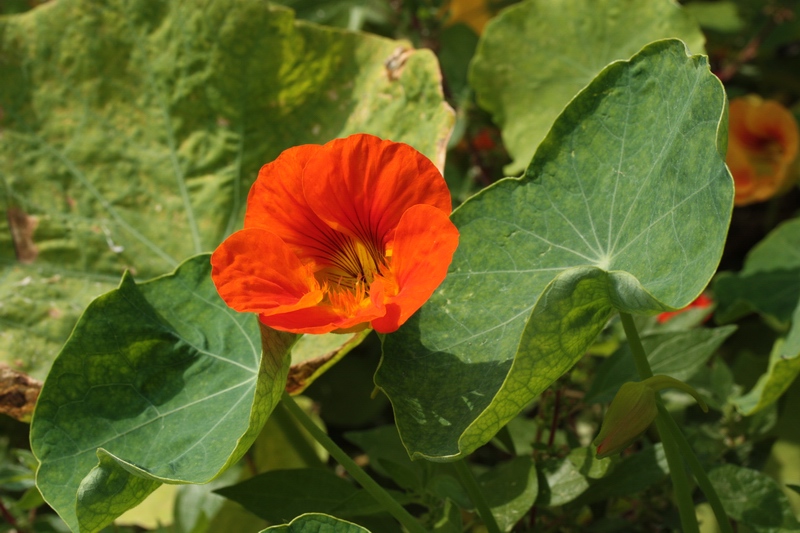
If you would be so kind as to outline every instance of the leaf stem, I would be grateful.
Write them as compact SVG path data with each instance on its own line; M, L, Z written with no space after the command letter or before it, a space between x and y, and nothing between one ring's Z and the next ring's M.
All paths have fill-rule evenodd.
M655 421L662 442L669 467L675 496L678 506L683 533L699 533L699 528L686 469L677 444L662 417L658 416Z
M644 380L654 376L648 360L636 328L633 318L629 313L625 313L620 311L619 314L633 357L640 379Z
M669 467L678 508L684 533L699 533L699 527L693 502L688 478L678 445L660 411L656 421L656 426L660 435ZM631 315L620 311L620 316L639 376L643 380L652 377L653 373ZM658 397L657 404L661 403Z
M499 527L484 495L468 464L463 460L457 460L453 465L462 485L466 490L470 498L474 504L489 533L502 533Z
M284 392L282 396L282 403L291 414L311 435L315 440L321 444L370 495L388 512L393 516L411 533L427 533L424 527L363 470L323 431L317 426L288 393Z
M285 402L279 402L272 414L284 435L306 466L313 468L325 468L325 464L321 460L316 451L307 438L299 429L292 419Z
M666 423L666 427L671 433L679 448L682 455L687 462L698 484L708 500L709 503L713 510L722 533L733 533L733 528L716 491L706 474L703 468L685 437L678 426L669 414L663 404L658 403L659 414Z

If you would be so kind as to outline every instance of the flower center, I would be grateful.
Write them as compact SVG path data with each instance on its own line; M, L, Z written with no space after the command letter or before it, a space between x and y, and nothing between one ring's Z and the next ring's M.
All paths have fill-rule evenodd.
M329 264L316 273L317 280L328 289L328 293L349 293L359 301L366 297L369 292L369 287L375 278L388 268L387 260L374 243L365 244L358 240L350 237L343 237L336 251L328 257Z

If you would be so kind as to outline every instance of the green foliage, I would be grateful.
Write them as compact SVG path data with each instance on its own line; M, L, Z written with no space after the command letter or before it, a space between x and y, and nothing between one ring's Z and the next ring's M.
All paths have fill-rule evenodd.
M261 166L292 145L323 142L355 132L366 132L411 144L443 168L444 150L453 120L452 112L443 102L437 61L429 51L412 51L402 42L294 21L291 12L256 0L235 1L67 0L0 21L0 103L3 141L0 145L0 223L11 225L0 236L0 308L5 337L0 350L0 360L42 378L82 311L94 297L112 289L126 268L144 279L169 271L187 256L212 249L241 224L247 193Z
M717 489L726 511L732 518L753 528L756 532L779 531L800 531L800 524L794 516L786 498L775 481L769 477L755 470L737 467L733 465L725 465L711 471L709 477Z
M502 130L504 142L514 161L505 168L510 175L517 175L525 168L563 108L612 61L629 59L645 45L655 40L672 37L684 40L691 53L704 53L704 38L696 23L672 1L666 0L574 0L554 2L527 0L505 11L489 24L473 61L470 73L470 81L475 90L478 103L491 114Z
M731 531L718 505L742 532L798 530L800 319L798 192L736 210L726 243L733 191L723 160L727 138L726 97L755 92L781 101L800 117L800 66L796 49L800 28L792 0L681 1L661 0L525 0L501 12L480 35L481 20L515 0L284 0L296 13L255 0L50 0L0 1L0 408L34 401L37 389L22 389L3 363L45 380L32 426L0 416L0 532L197 533L275 531L362 533L434 532L439 533L678 530L697 512L703 532ZM380 336L366 332L300 337L259 328L256 319L227 310L210 282L207 252L240 226L248 189L261 166L292 145L324 142L359 130L409 143L433 159L450 186L462 240L448 277L428 303L398 333ZM657 421L677 420L669 432L651 427L622 452L599 460L593 444L606 405L624 382L638 380L643 360L657 373L688 381L713 410L705 415L686 394L668 391L659 396ZM634 313L645 354L624 333L615 312ZM151 503L175 510L171 518L143 521ZM665 315L690 303L703 290L715 303Z
M653 334L642 338L642 342L647 354L653 373L667 375L679 380L688 380L704 367L709 358L713 355L727 338L736 330L735 325L712 329L708 328L696 329L674 333L663 333ZM629 347L627 343L598 367L593 383L587 394L586 401L590 403L609 403L618 388L625 382L638 379Z
M447 278L425 306L399 332L384 339L384 357L375 379L392 401L401 436L412 456L439 460L457 458L479 448L528 403L574 365L603 328L614 309L647 314L683 307L700 293L717 266L728 226L733 196L732 181L717 150L725 146L725 95L701 56L688 56L682 42L663 40L646 47L630 61L613 63L570 103L536 153L523 178L504 180L474 196L452 215L462 237Z
M304 513L326 513L348 518L379 513L383 512L383 508L365 491L329 471L320 469L289 469L287 470L275 470L256 476L236 485L220 489L216 492L240 504L253 513L273 523L286 522ZM395 496L402 501L407 500L401 492Z
M127 274L118 289L99 298L89 306L52 368L38 402L31 429L32 449L41 463L36 481L44 497L75 531L97 531L127 509L139 503L161 483L203 483L211 480L241 457L251 445L282 393L289 364L289 349L297 336L274 332L265 341L263 354L260 348L259 331L254 317L235 313L222 303L211 281L209 255L200 255L184 263L175 273L137 286Z
M770 323L788 331L776 341L770 353L767 372L761 376L756 384L747 394L736 400L737 407L745 414L752 414L775 402L788 388L800 372L800 256L797 252L800 241L800 220L795 219L781 225L775 229L748 254L742 270L738 273L722 272L715 281L714 290L718 295L719 309L716 316L718 321L728 322L757 311Z

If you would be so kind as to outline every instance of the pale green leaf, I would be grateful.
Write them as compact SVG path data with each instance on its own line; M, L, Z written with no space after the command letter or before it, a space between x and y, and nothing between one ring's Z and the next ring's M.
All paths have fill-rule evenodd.
M365 339L371 330L367 329L353 334L341 334L331 333L320 335L303 335L292 348L292 361L286 387L287 391L293 395L300 394L320 376Z
M800 350L788 356L784 347L786 343L784 339L779 338L775 343L770 353L767 371L760 377L752 389L745 394L737 398L732 402L744 415L751 415L770 405L779 399L800 373ZM796 316L800 318L800 311Z
M0 148L0 359L41 379L81 313L91 299L113 288L125 269L145 279L170 270L186 257L212 248L241 225L247 193L261 166L289 147L364 132L411 144L443 168L446 143L454 120L452 111L443 101L438 63L430 50L411 50L405 42L294 21L291 11L257 0L60 0L26 13L0 19L0 103L3 139Z
M255 316L232 312L219 297L210 278L209 255L200 255L185 262L175 273L138 285L126 274L118 289L95 300L87 309L53 366L39 398L31 427L32 450L41 463L36 481L46 501L56 510L74 531L96 531L142 500L161 483L205 483L241 457L254 440L282 393L289 364L289 350L296 336L277 332L268 333L262 344Z
M551 0L547 1L527 0L504 11L487 25L472 64L469 79L480 105L492 114L494 120L501 128L504 143L514 161L505 170L515 176L525 168L556 118L571 99L612 61L630 58L649 42L670 37L684 39L692 53L704 53L704 38L697 24L672 0Z
M542 486L535 504L545 506L559 506L574 500L590 487L587 479L569 458L549 459L539 465Z
M494 468L479 477L478 483L499 526L504 531L510 531L517 522L528 513L536 500L539 488L536 467L531 457L516 457L509 461L497 464Z
M714 273L722 252L733 203L733 183L720 153L726 142L726 96L703 56L688 56L682 42L670 40L650 44L631 60L613 63L570 103L540 147L522 179L505 179L477 194L454 212L452 218L462 235L447 278L424 307L396 333L387 336L376 382L392 401L401 437L412 455L442 460L457 458L481 446L524 407L579 360L616 309L642 315L683 308L698 296Z

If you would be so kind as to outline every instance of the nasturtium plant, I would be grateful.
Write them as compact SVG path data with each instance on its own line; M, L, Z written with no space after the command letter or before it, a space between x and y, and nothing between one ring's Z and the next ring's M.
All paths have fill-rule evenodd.
M698 296L713 275L720 258L732 210L733 184L723 160L726 138L726 96L703 56L691 56L681 41L667 40L650 44L630 60L612 63L568 105L540 146L522 178L503 180L474 196L454 212L453 219L462 236L447 278L429 301L396 335L387 336L376 381L393 403L399 431L412 456L443 460L460 458L484 444L522 408L573 366L600 332L615 309L631 313L650 314L684 307Z
M64 0L0 21L0 126L4 142L0 143L0 219L4 225L0 243L0 295L5 304L0 309L5 329L0 359L41 379L84 308L95 297L113 288L126 268L143 280L171 270L189 255L211 250L241 225L247 193L261 166L287 148L363 131L412 145L441 168L454 114L443 100L438 64L430 51L410 49L408 43L295 21L291 11L256 0L173 1L119 0L99 3L89 0Z
M390 0L285 0L283 8L258 0L5 0L0 12L0 414L0 445L0 531L100 533L330 532L351 533L473 533L659 530L753 532L798 529L800 444L795 415L800 397L800 314L798 192L792 179L760 183L753 205L735 201L754 192L735 173L736 152L757 169L789 170L796 140L785 126L800 115L800 92L792 47L800 32L794 1L548 0L397 2ZM737 123L735 98L746 95L783 112L755 114Z

